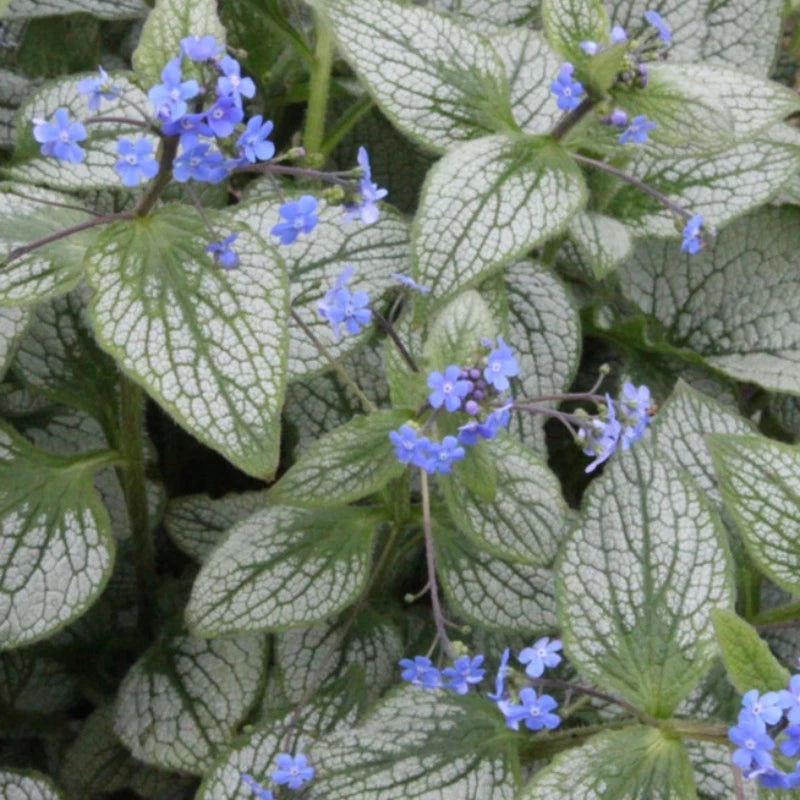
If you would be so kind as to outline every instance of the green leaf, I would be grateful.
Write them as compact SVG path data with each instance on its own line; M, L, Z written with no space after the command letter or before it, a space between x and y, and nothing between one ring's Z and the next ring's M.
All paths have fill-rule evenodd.
M79 678L70 672L68 665L37 647L7 651L0 653L0 706L7 710L27 714L51 714L66 711L72 707L80 696Z
M552 129L562 114L550 89L550 83L558 73L562 62L541 33L522 26L522 28L502 28L492 35L491 42L495 50L504 63L509 85L512 111L516 122L522 131L531 134L546 134Z
M517 358L520 373L515 382L519 388L513 392L518 400L562 392L568 388L577 369L581 350L580 319L576 305L565 285L549 270L535 262L523 261L511 265L505 273L509 312L508 341ZM539 449L544 448L543 418L528 414L517 413L512 416L510 428L527 446Z
M147 13L148 5L142 0L11 0L6 11L0 14L3 18L8 20L21 19L25 20L33 18L85 13L104 20L121 20L142 17Z
M698 391L679 379L672 393L654 418L651 428L654 444L662 456L676 466L685 470L709 499L720 509L722 500L718 487L712 457L707 445L707 434L752 434L756 430L750 421L734 413L711 397Z
M17 307L10 307L6 308L0 307L0 382L2 380L10 363L14 356L18 343L24 336L30 321L31 315L29 309Z
M537 633L557 630L558 625L556 615L554 577L551 569L529 565L516 559L500 559L493 553L481 548L450 525L443 524L435 528L435 540L437 560L437 573L448 600L461 616L484 628L512 633ZM527 554L527 562L536 559L538 555L531 546Z
M50 456L36 449L9 427L0 426L0 547L6 555L0 575L0 650L29 644L49 636L82 615L103 590L112 568L114 548L108 515L92 484L97 461Z
M630 256L633 244L629 230L624 224L613 218L593 212L580 212L573 217L567 230L567 234L576 251L572 260L577 262L587 274L597 280L605 278Z
M31 119L36 118L50 119L57 108L65 108L72 118L83 119L87 116L86 97L78 92L76 87L81 75L70 75L69 77L46 83L22 104L18 113L17 144L14 160L2 170L5 176L25 183L38 184L51 189L70 191L98 188L120 188L120 177L113 167L119 159L116 149L118 137L125 136L139 138L142 133L141 129L116 123L93 123L87 127L88 139L80 144L85 150L85 160L77 164L42 155L38 144L33 140ZM149 107L146 95L132 83L130 72L111 72L110 77L121 92L117 98L104 102L102 112L106 116L140 119L141 115L136 107ZM40 210L41 215L47 217L56 209L48 209L46 213ZM64 240L58 244L63 248L69 240Z
M541 13L547 38L550 44L563 60L572 63L579 63L585 59L585 55L578 45L583 41L591 41L599 43L608 43L610 25L608 16L600 0L543 0Z
M498 332L497 325L485 301L476 290L468 290L458 295L443 308L433 321L426 335L422 353L427 368L442 371L451 364L460 365L470 363L470 359L474 360L479 349L481 337L494 339Z
M564 543L557 572L557 593L565 650L582 675L601 686L620 693L638 707L656 716L668 716L708 669L715 654L715 638L709 614L713 607L729 608L734 603L730 557L720 523L712 507L688 476L668 465L646 443L642 443L613 459L601 479L588 489L581 522Z
M212 551L222 540L229 529L258 510L263 509L267 503L265 490L239 493L231 493L216 499L201 494L181 497L170 501L164 519L165 528L177 546L188 555L197 561L204 562Z
M30 770L17 770L5 767L0 769L0 796L13 800L66 800L65 797L55 785L50 778Z
M709 228L721 227L737 217L767 202L800 168L800 135L790 127L780 124L752 141L739 144L723 152L689 157L639 151L627 169L635 177L661 191L673 202L702 216ZM638 189L628 186L618 192L609 209L640 235L675 236L677 232L673 214L644 199Z
M31 90L30 80L20 75L5 69L0 69L0 147L11 149L16 141L16 110ZM0 16L2 16L2 2L0 2Z
M675 346L690 349L702 355L708 363L738 380L751 381L770 389L800 394L800 333L795 322L799 315L800 279L791 263L800 244L799 211L791 208L765 208L737 221L720 233L715 242L696 256L688 257L673 243L648 240L638 245L631 260L620 268L620 280L624 291L643 311L656 317L663 324L668 340Z
M154 644L131 668L120 685L114 709L114 731L135 758L158 767L201 775L210 765L220 749L233 739L238 727L256 700L263 683L265 664L265 639L261 635L203 641L186 636L178 636Z
M533 780L519 795L519 800L571 800L579 797L584 800L692 800L697 798L693 774L686 750L680 740L668 737L656 729L639 726L625 730L605 732L594 736L579 748L571 749L557 756L550 765L536 774Z
M502 63L487 40L447 17L425 9L388 0L317 0L329 13L330 23L345 56L386 116L404 133L435 152L443 152L450 144L514 125L508 95L508 88Z
M309 759L319 772L306 791L309 800L371 800L377 797L413 799L479 797L483 800L506 800L514 795L515 784L508 744L509 735L494 705L480 698L461 698L443 693L420 692L417 687L405 687L388 695L359 727L338 731L311 745Z
M458 19L461 24L465 25L478 32L485 33L488 25L507 26L519 24L528 20L534 12L531 5L530 0L430 0L427 5L436 10L449 13Z
M731 611L715 608L712 612L712 619L728 677L739 693L743 694L756 687L761 691L778 691L787 687L790 676L788 670L781 666L772 654L767 644L759 636L754 628Z
M279 457L280 411L283 401L288 339L286 328L287 287L283 264L275 251L246 229L240 232L235 246L241 262L237 270L219 270L204 251L208 235L201 221L191 208L168 207L153 215L117 223L102 233L87 256L87 279L94 292L91 302L92 321L99 345L185 428L248 473L263 477L275 471Z
M496 135L461 144L450 149L428 174L412 236L415 280L431 289L431 297L439 304L522 255L533 247L560 233L585 201L586 188L580 172L564 150L548 139L527 139Z
M96 230L87 230L37 249L2 266L3 280L0 290L0 304L7 306L29 305L69 291L79 283L83 274L83 260L87 248L96 236ZM58 193L32 187L25 187L24 196L15 193L13 184L4 184L0 190L0 245L4 259L16 248L90 219L90 214L68 209L49 206L47 202L74 203L74 199ZM37 202L33 197L46 202Z
M275 505L255 513L232 528L227 537L210 555L195 581L186 612L187 623L197 636L215 636L244 631L281 630L310 624L329 617L354 601L366 583L375 521L367 509L329 509L317 513Z
M565 532L567 508L561 494L560 485L543 458L509 436L499 436L487 444L486 451L493 463L497 473L495 498L489 503L462 484L456 471L450 476L441 476L438 481L444 495L451 517L462 532L475 539L477 545L518 564L529 564L537 566L551 566Z
M323 436L293 465L269 491L269 497L273 502L309 508L321 508L337 504L345 504L372 494L403 473L405 467L396 458L389 436L390 431L395 430L409 420L409 414L401 410L375 411L367 416L357 416L348 422Z
M133 67L142 86L148 87L160 83L160 73L168 61L181 53L180 41L183 37L211 35L223 44L225 40L225 30L217 14L217 3L213 0L156 0L155 5L147 17L137 47L132 56Z
M621 88L613 92L615 101L632 116L645 115L657 124L650 137L656 146L662 143L668 146L678 145L690 151L718 151L754 138L761 132L800 109L800 100L792 90L777 83L749 76L741 72L703 64L662 64L648 65L648 79L646 91L639 89Z
M345 335L337 342L333 338L330 324L318 314L317 305L324 295L333 285L347 262L354 266L355 274L348 287L351 291L367 291L374 302L387 288L398 285L392 272L409 273L410 259L408 225L401 215L386 205L382 205L380 219L372 225L342 224L342 207L320 204L318 223L310 237L300 236L293 244L280 247L280 253L285 262L289 278L293 308L335 358L340 358L360 347L373 332L368 325L359 335ZM290 337L288 369L291 380L311 373L330 370L330 364L294 321L289 322ZM225 217L235 224L244 223L268 242L276 241L269 231L280 219L278 210L283 200L272 198L243 203Z
M800 470L800 451L795 447L757 436L734 436L712 435L708 440L713 457L725 507L734 517L748 550L761 569L780 586L793 593L800 593Z

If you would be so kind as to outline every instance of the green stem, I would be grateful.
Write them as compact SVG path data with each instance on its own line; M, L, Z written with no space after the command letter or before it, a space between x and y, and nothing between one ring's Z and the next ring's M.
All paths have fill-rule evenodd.
M662 728L679 736L698 740L709 741L724 744L729 744L728 733L728 727L723 725L692 720L678 719L673 719L665 723Z
M551 137L557 140L564 138L569 131L586 115L595 107L596 101L590 97L585 97L576 108L562 116L550 133Z
M316 44L311 70L309 94L303 139L307 161L312 164L317 162L323 157L322 148L330 86L330 75L333 62L334 48L332 33L329 26L321 13L315 11Z
M374 108L374 104L370 96L365 95L354 102L337 121L325 138L321 146L321 152L327 157L351 129L370 111Z
M158 174L149 186L147 191L140 199L133 212L133 216L145 216L152 210L164 189L168 186L172 179L172 163L177 153L179 141L178 137L167 137L162 140Z
M795 601L761 611L749 618L749 622L756 627L763 628L767 626L788 626L800 623L800 602Z
M125 459L125 465L122 470L122 481L132 534L138 601L138 625L140 632L149 636L155 622L155 563L153 535L149 524L145 469L144 434L144 394L141 388L124 376L120 378L120 406L119 449Z

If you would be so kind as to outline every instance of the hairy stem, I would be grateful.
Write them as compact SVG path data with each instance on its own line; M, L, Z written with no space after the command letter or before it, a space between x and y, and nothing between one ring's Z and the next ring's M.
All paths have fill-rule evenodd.
M315 11L314 17L315 21L316 43L311 70L309 94L303 138L303 145L306 149L308 159L313 163L321 157L321 150L323 142L330 85L330 75L333 62L334 48L332 33L328 24L321 13Z
M164 137L162 130L152 123L125 117L99 115L97 116L88 118L85 122L88 124L95 124L108 122L113 123L117 123L148 130L160 137Z
M132 215L138 217L147 215L155 205L163 191L172 180L172 164L177 152L179 141L178 137L166 137L162 139L161 154L159 160L159 172L137 204Z
M156 619L155 608L155 564L153 536L149 523L145 471L144 430L144 394L141 388L123 375L120 379L120 400L119 449L125 459L121 477L132 534L138 601L138 628L143 635L151 635Z
M271 175L284 175L318 180L348 188L352 187L352 182L340 176L347 173L333 173L309 168L288 166L271 163L238 166L233 172L242 173L254 172Z
M436 637L442 647L449 656L454 656L455 652L447 634L445 621L441 606L436 574L435 557L430 508L430 498L427 472L420 468L421 495L423 516L423 528L430 598L436 630Z
M392 324L378 312L373 308L371 308L372 313L378 324L389 336L396 347L399 353L409 367L414 372L419 372L419 369L410 353L400 338Z
M562 116L550 133L551 137L557 140L561 139L585 116L594 108L596 101L590 97L586 97L581 101L577 107Z
M294 308L290 309L291 316L309 339L326 359L330 365L352 390L356 395L366 413L371 413L376 410L374 405L364 393L352 377L347 372L341 364L333 355L330 351L319 339L310 328L302 319Z
M795 601L764 610L754 615L749 621L752 624L761 629L767 626L782 626L787 624L792 625L800 623L800 602Z

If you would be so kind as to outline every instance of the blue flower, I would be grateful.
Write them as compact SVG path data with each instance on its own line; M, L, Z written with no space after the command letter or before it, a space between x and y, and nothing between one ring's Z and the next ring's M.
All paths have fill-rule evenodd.
M155 109L157 117L162 121L175 121L188 112L188 105L186 101L198 96L200 89L197 81L193 79L182 82L180 62L180 56L169 60L161 72L162 83L152 87L148 93L148 99Z
M787 757L795 757L800 751L800 725L789 725L783 732L787 738L780 743L780 752Z
M623 451L627 449L642 436L651 418L650 411L652 404L652 400L649 388L645 385L636 387L629 382L624 382L618 403L624 424L621 431L621 442Z
M506 405L495 409L489 413L483 423L479 425L478 432L483 438L491 440L495 437L498 431L508 426L510 419L510 411L512 404L510 403Z
M458 440L453 436L445 436L441 443L428 442L427 449L427 453L429 460L422 468L430 474L438 473L447 474L451 473L453 463L459 461L465 457L465 452L464 448L460 446Z
M114 169L120 176L124 185L130 187L136 186L143 180L153 179L160 169L158 163L152 155L153 147L150 141L143 137L134 142L125 138L118 140L116 150L121 157L116 163Z
M88 103L88 109L92 111L99 110L102 98L108 101L112 100L120 95L120 89L111 83L110 78L101 65L98 68L98 76L86 78L78 82L77 87L79 93L87 95Z
M430 288L419 284L410 277L400 273L391 273L391 277L407 287L420 293L425 294L430 292Z
M195 113L191 114L186 114L173 121L166 121L162 123L162 132L169 136L181 136L181 144L184 149L189 149L200 144L197 137L202 136L212 136L212 131L206 121L206 113Z
M262 115L255 115L248 120L245 130L237 140L237 145L240 149L240 154L243 160L252 163L271 159L275 152L275 145L267 138L273 130L273 121L263 121Z
M455 365L448 365L443 374L437 371L432 371L427 378L427 386L432 390L428 397L429 404L436 409L440 408L444 405L448 412L455 412L461 407L462 399L473 390L473 385L470 381L461 379L461 368Z
M389 438L395 449L395 456L401 464L410 464L427 470L429 463L428 453L430 442L425 436L419 436L418 430L410 425L404 424L398 430L389 432ZM434 465L430 464L431 470Z
M426 689L433 689L440 688L443 683L441 673L426 656L416 656L413 661L409 659L401 659L398 663L403 669L401 676L402 679L416 685Z
M467 693L470 685L474 685L481 682L485 674L485 669L479 669L484 659L484 655L477 655L472 659L467 655L455 659L453 667L443 669L443 676L450 680L444 687L451 689L458 694L463 695Z
M286 222L280 222L271 228L271 234L280 238L281 244L287 245L293 243L300 233L310 233L317 224L318 218L316 214L317 206L317 199L310 195L303 195L296 201L290 201L280 206L279 211L280 216L284 218Z
M206 35L201 37L185 37L180 40L180 47L182 52L193 61L200 62L211 60L215 58L225 48L211 35Z
M207 122L216 137L224 138L232 134L236 124L242 121L244 114L240 106L230 97L220 97L207 112Z
M227 176L228 172L224 157L217 151L211 151L208 143L196 145L173 160L173 175L176 181L183 183L191 179L201 182L205 182L215 184L221 181Z
M681 250L692 255L696 254L703 246L703 241L700 235L700 231L703 225L703 217L700 215L693 215L684 227L682 232L683 240L681 246Z
M612 44L620 44L626 42L628 38L626 30L622 26L618 25L614 25L611 30L610 35L610 40Z
M260 800L273 800L273 793L256 781L248 774L242 774L241 777L242 782L246 784L256 796Z
M371 169L366 149L362 146L358 151L357 161L362 171L362 176L359 183L360 204L346 206L345 221L347 222L359 216L364 224L372 224L378 220L379 216L378 202L387 196L388 190L379 187L371 179Z
M549 695L545 694L538 696L533 688L525 688L520 691L520 704L510 706L506 712L507 725L518 726L520 722L524 722L525 726L530 730L555 729L560 723L560 718L551 711L557 707L556 701Z
M217 264L225 269L235 269L239 264L239 260L238 255L232 250L231 246L238 236L235 232L220 241L209 244L204 250L208 253L213 253L214 260Z
M76 143L87 138L86 130L80 122L70 120L67 110L63 108L57 108L54 114L52 123L43 119L34 118L33 138L40 144L40 152L46 156L53 156L59 159L73 163L78 163L82 162L86 152Z
M567 111L574 109L578 106L580 97L583 93L583 87L581 83L572 79L572 75L574 71L574 66L569 62L563 64L556 79L551 82L551 92L556 96L558 108Z
M596 54L600 50L598 42L587 40L585 41L581 41L579 44L580 49L586 54L591 56Z
M510 655L510 648L506 647L503 653L498 670L496 674L495 683L495 692L487 694L487 697L497 703L502 702L506 697L506 693L504 687L505 680L509 672L508 663Z
M644 17L647 22L655 28L659 37L665 45L670 45L672 40L670 31L667 27L659 13L653 10L649 10L644 12Z
M790 679L788 689L778 692L780 706L787 711L787 718L790 724L800 724L800 674L795 674Z
M249 77L241 78L241 66L238 61L230 56L226 56L218 63L223 75L218 78L216 90L219 97L231 97L237 105L241 106L241 97L252 98L255 94L255 85Z
M609 458L618 445L621 433L621 424L617 419L614 404L610 396L606 394L607 411L608 419L604 421L598 418L590 419L581 429L581 438L584 446L583 453L589 456L594 456L595 460L586 467L585 472L589 473Z
M768 751L774 749L774 741L766 734L766 726L762 720L748 712L744 711L740 713L737 726L730 728L728 734L732 743L738 747L732 755L732 762L742 769L750 769L754 763L761 768L767 768L772 766L772 759Z
M287 785L288 789L296 790L313 779L315 772L314 768L308 766L307 757L300 752L295 757L283 752L276 757L277 768L273 771L271 776L274 783L281 785Z
M792 788L793 784L792 781L793 775L787 775L773 767L750 770L745 772L745 777L750 780L758 780L761 786L765 788Z
M318 313L331 323L335 340L340 338L340 325L344 324L346 331L351 334L355 334L359 332L361 326L367 325L371 318L371 311L368 307L369 299L368 294L362 291L351 292L345 287L353 274L353 265L346 265L340 274L333 288L328 291L318 305Z
M768 725L773 725L779 722L783 715L783 707L780 696L777 692L768 692L761 695L757 689L753 689L746 692L742 698L742 708L755 716L760 718Z
M491 385L499 392L507 390L510 386L508 378L518 376L518 366L514 355L501 336L497 336L497 347L490 352L487 358L487 365L483 372L483 376L486 382Z
M518 659L523 664L527 664L526 674L534 679L542 676L546 668L551 668L556 666L563 660L557 652L563 648L560 640L550 641L549 637L542 637L531 647L524 648L520 653Z
M630 126L618 137L618 143L621 144L632 142L636 144L642 144L646 142L648 138L648 132L656 127L656 123L648 120L644 115L638 115L631 120Z

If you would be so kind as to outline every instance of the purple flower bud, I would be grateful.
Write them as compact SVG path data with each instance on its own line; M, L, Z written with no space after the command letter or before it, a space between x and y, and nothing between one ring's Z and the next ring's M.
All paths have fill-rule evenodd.
M487 386L485 380L481 378L477 381L476 382L474 388L475 388L482 391L486 390Z
M614 44L619 44L623 43L627 41L627 32L623 27L619 25L615 25L611 30L610 35L610 41Z
M479 380L481 377L481 371L477 368L473 368L469 370L469 377L473 380Z
M471 399L467 401L465 405L465 409L466 413L472 416L477 415L480 407L476 401Z
M581 41L579 44L580 49L585 53L590 56L591 56L597 53L599 49L599 46L596 42L587 40L588 41Z
M622 128L626 126L628 122L628 115L623 109L615 109L608 117L609 124Z
M473 396L476 401L479 401L483 399L485 395L484 391L483 391L479 389L474 391L473 392Z
M487 348L492 348L493 344L492 340L486 337L482 337L480 341L481 346Z
M460 378L463 379L468 379L470 376L469 370L465 368L463 368L460 373Z
M648 77L648 69L646 64L640 64L638 67L639 81L639 85L643 88L647 87Z

